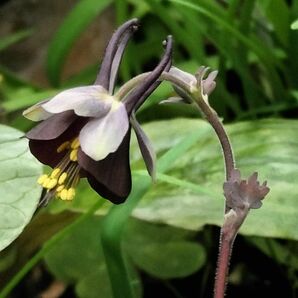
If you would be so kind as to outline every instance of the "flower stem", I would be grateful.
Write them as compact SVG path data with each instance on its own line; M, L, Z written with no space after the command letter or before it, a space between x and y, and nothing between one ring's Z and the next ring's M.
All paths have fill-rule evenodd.
M232 251L233 241L234 240L229 238L231 237L227 237L227 234L223 232L223 228L221 231L220 238L220 243L219 254L217 264L216 275L214 289L214 298L223 298L225 294L226 287L229 268L229 264Z
M200 91L196 90L195 92L190 92L191 97L192 96L197 107L213 128L219 140L221 145L225 163L226 180L228 181L235 166L235 162L231 144L227 134L223 125L216 112L209 106L208 102L203 99ZM220 239L219 253L216 271L216 275L214 289L214 298L223 298L225 293L229 268L229 263L232 251L233 242L237 232L234 228L230 226L230 222L225 220L225 221L221 230ZM175 82L171 76L164 77L186 91L190 91L183 83L175 78ZM226 204L225 209L225 215L229 215L230 208Z
M148 78L148 75L152 72L146 72L139 75L138 75L131 79L127 82L115 93L114 97L115 97L120 100L121 100L135 88L140 83ZM168 81L175 84L183 89L187 89L189 87L184 82L176 78L176 77L165 71L160 75L160 76L159 80L163 80Z
M219 118L217 114L202 97L200 92L193 93L188 85L181 80L175 76L170 74L171 73L163 72L160 78L161 79L168 81L184 90L189 93L189 94L193 99L197 106L200 111L213 128L219 139L223 152L225 162L226 180L228 180L230 176L232 171L235 167L235 163L232 148L227 134L222 123Z
M239 230L241 226L248 214L250 208L244 208L236 212L232 209L231 209L225 213L224 221L223 225L221 229L220 238L219 252L216 271L216 275L214 287L214 298L224 298L226 288L229 269L229 264L232 252L233 243Z
M0 293L0 298L4 298L8 296L8 295L18 284L35 265L55 246L57 242L64 238L66 236L75 228L85 220L95 213L103 204L103 200L97 202L85 213L83 214L72 223L56 234L49 240L45 244L23 267L9 282L2 290Z
M200 100L196 102L199 108L200 109L207 120L213 128L220 142L222 148L225 164L226 180L228 180L230 176L232 171L235 167L235 162L231 145L228 136L222 123L214 110L210 108L208 104L204 101Z

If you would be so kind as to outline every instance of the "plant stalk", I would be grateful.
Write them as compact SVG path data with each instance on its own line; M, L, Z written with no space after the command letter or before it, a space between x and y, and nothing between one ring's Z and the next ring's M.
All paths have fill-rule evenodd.
M223 230L221 230L220 239L220 245L218 259L217 264L215 281L214 290L214 298L224 298L227 283L227 279L229 270L229 264L232 252L233 240L235 239L231 239Z

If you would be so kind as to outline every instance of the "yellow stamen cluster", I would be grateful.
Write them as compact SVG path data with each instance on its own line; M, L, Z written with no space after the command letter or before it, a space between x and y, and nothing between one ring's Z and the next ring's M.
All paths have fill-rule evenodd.
M79 181L80 177L80 168L77 162L78 156L78 149L80 145L78 138L73 139L75 140L65 142L57 148L57 153L60 153L68 149L68 152L57 166L49 175L44 174L39 177L37 183L47 190L47 193L52 193L51 196L55 196L63 200L70 201L75 197L75 188Z

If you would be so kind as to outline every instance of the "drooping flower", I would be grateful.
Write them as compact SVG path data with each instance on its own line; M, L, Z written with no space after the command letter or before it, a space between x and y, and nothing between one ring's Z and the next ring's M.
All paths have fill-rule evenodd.
M193 99L191 98L191 94L195 91L199 91L202 99L208 104L208 97L216 87L215 79L218 73L217 69L209 73L209 67L201 66L195 74L193 75L180 69L176 67L172 66L167 74L167 79L172 82L173 87L176 92L180 97L176 97L165 100L160 103L193 103Z
M136 120L135 113L140 106L159 84L157 80L163 71L169 69L171 61L172 39L168 37L164 56L154 70L141 82L127 94L121 98L113 95L116 77L123 53L129 39L138 26L138 21L134 19L123 24L113 35L106 49L99 73L94 85L69 89L24 111L24 116L34 121L43 121L25 135L29 140L29 147L34 156L43 163L52 167L53 171L49 175L43 174L37 182L42 185L46 193L41 202L46 204L53 195L64 200L72 200L75 195L75 188L81 178L86 177L92 188L100 195L116 204L124 202L131 190L131 174L129 160L129 145L132 125L136 133L140 148L150 175L154 175L154 153L147 137Z

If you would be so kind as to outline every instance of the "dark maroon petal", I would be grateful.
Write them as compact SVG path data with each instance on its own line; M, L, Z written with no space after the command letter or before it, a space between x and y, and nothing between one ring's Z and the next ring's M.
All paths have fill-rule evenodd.
M50 166L53 168L58 164L65 154L65 152L59 153L57 153L57 149L61 144L67 140L66 138L62 138L62 136L59 136L61 137L51 140L29 140L29 147L32 154L42 163Z
M56 114L45 120L40 123L32 129L26 134L26 137L32 140L50 140L54 139L58 137L67 130L72 123L79 117L72 112L74 111L67 111L62 113Z
M101 85L103 87L107 90L111 89L110 88L110 84L111 72L114 59L116 54L116 58L119 64L120 62L119 55L122 56L125 46L128 40L127 36L131 36L134 31L138 28L138 19L133 19L128 21L118 28L115 32L110 40L106 49L99 73L96 79L95 84ZM122 39L123 43L121 44L120 51L117 53L118 46ZM118 66L114 65L113 68L118 70ZM112 76L116 76L115 71Z
M29 139L29 147L32 154L42 163L50 166L55 167L63 157L65 155L66 151L57 154L57 148L63 143L71 140L79 135L79 132L84 125L86 124L87 118L77 117L76 121L58 137L54 139L48 140L41 140Z
M172 37L168 36L166 43L166 49L163 57L159 63L152 72L148 75L146 79L133 90L128 94L124 101L128 114L129 116L133 110L137 110L143 103L150 94L156 89L159 84L158 79L164 70L170 65L172 50Z
M116 204L123 203L130 193L131 189L131 173L129 161L130 128L117 151L108 155L105 159L99 161L95 161L88 156L81 150L79 150L78 157L78 161L80 165L87 173L86 175L91 186L98 194ZM100 140L99 145L100 147Z

